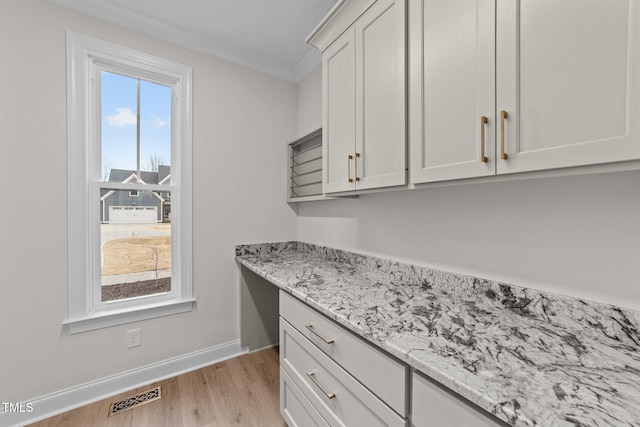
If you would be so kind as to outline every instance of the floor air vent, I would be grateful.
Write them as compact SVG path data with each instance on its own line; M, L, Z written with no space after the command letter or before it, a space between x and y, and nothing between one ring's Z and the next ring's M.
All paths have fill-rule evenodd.
M125 411L142 405L159 399L161 398L161 390L160 386L155 388L147 391L136 395L121 401L115 402L110 405L109 413L109 417Z

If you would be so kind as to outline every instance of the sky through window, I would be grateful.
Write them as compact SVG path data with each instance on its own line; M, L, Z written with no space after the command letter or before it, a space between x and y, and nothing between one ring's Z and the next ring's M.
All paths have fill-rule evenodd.
M101 125L103 179L108 180L109 169L137 170L137 79L113 73L101 71ZM159 164L171 166L171 88L141 79L140 89L140 170L151 170L152 157L160 160Z

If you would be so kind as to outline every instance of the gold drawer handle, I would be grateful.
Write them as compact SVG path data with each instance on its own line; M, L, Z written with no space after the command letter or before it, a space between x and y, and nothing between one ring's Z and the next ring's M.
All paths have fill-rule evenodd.
M507 111L503 110L502 110L500 114L501 137L500 152L501 150L501 159L506 160L508 159L508 155L505 151L505 126L504 124L505 120L508 116L508 115Z
M353 156L352 155L348 155L348 182L353 182L353 180L351 177L351 160L353 160Z
M355 156L354 166L355 174L355 181L360 181L360 177L358 177L358 171L357 167L358 163L358 159L360 158L360 153L357 153L356 151Z
M334 342L334 340L333 339L329 340L326 339L319 334L313 329L313 325L311 324L306 324L305 327L318 337L323 340L326 344L333 344Z
M481 162L486 163L488 162L488 158L485 155L485 126L488 122L488 118L486 116L482 116L481 119Z
M315 374L312 372L310 372L306 374L312 382L317 386L328 399L332 399L336 397L335 393L327 393L321 385L317 382L315 378Z

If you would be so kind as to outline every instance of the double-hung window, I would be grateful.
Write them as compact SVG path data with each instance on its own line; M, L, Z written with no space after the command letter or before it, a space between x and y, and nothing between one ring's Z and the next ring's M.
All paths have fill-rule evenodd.
M68 161L69 315L65 323L73 333L187 311L192 308L191 223L192 188L191 167L191 89L192 67L69 31L67 35Z

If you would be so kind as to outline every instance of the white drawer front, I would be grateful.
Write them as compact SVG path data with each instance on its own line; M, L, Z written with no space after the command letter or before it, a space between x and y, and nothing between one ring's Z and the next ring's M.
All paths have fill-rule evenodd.
M416 427L499 427L508 425L473 405L451 391L441 388L417 373L413 373L413 381L412 424Z
M305 427L309 426L328 427L326 422L308 400L285 371L281 367L280 372L280 411L288 426L291 427Z
M281 367L286 372L328 423L333 426L406 426L406 421L394 412L348 373L334 362L311 343L286 321L281 317L280 322L280 357Z
M280 290L280 315L348 372L355 377L402 416L407 416L405 403L407 382L408 368L361 339L308 306L285 292ZM330 345L325 340L333 341Z

